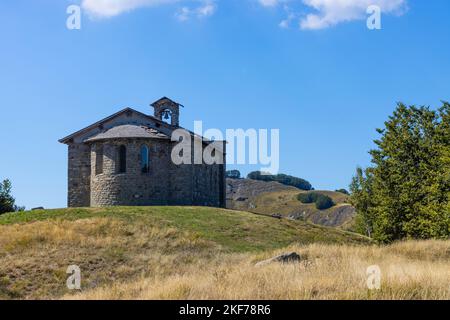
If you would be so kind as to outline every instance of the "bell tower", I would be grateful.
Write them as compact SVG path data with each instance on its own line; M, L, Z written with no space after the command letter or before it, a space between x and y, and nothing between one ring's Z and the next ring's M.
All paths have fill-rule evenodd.
M166 122L170 121L170 125L178 127L179 125L179 111L181 104L175 102L167 97L163 97L150 105L154 108L154 117L158 119Z

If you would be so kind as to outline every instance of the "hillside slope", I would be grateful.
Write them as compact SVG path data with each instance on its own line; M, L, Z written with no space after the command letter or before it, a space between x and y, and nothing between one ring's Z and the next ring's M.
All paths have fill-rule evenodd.
M118 282L126 282L149 276L162 279L197 268L198 264L220 263L223 259L230 261L246 253L268 252L291 245L305 245L314 243L341 244L365 244L369 242L366 238L354 234L297 221L282 220L236 211L212 208L188 207L119 207L100 209L68 209L46 210L0 215L0 298L57 298L70 293L66 287L66 270L69 265L78 265L82 271L83 289L88 290Z
M355 208L348 203L348 196L342 193L330 191L315 191L330 196L337 205L327 210L317 210L314 204L304 204L297 200L297 194L305 192L294 187L283 185L277 182L268 182L246 179L227 179L227 207L231 209L241 210L270 215L277 214L296 220L302 220L321 225L332 227L337 227L346 230L351 229L353 220L355 216Z

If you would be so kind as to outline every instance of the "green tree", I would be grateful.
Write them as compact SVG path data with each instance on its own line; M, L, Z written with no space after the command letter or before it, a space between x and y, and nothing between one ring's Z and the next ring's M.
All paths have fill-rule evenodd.
M356 176L355 174L350 185L350 190L351 194L350 201L356 209L357 213L355 227L356 231L366 235L369 237L372 237L373 230L374 220L372 213L373 204L372 199L373 199L372 184L373 175L370 174L370 169L365 170L365 171L361 168L357 168Z
M449 237L449 197L450 193L449 166L449 106L446 102L438 111L434 111L427 107L408 107L401 103L385 123L385 128L377 130L381 137L375 141L376 149L370 151L373 166L365 171L359 170L352 182L351 188L352 194L352 203L356 206L359 220L365 228L375 239L381 242L390 242L398 239L409 238L421 239Z
M250 172L247 176L248 179L259 180L268 182L269 181L275 181L285 185L293 186L299 189L304 190L313 190L312 185L307 181L303 179L296 177L284 174L271 175L269 174L264 174L259 171L253 171L255 172Z
M15 200L11 194L12 185L10 181L11 180L5 179L4 181L0 183L0 214L4 214L3 213L16 211Z

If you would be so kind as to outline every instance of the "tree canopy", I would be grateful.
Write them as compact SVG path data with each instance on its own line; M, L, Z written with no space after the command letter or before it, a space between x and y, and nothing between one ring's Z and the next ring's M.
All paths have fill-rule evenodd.
M442 107L437 110L432 110L428 107L407 106L399 103L393 114L385 123L385 127L376 131L382 136L375 142L376 148L370 151L372 166L364 170L359 167L350 187L352 195L351 200L355 206L358 214L357 219L358 228L368 235L381 242L389 242L400 239L411 238L417 239L440 238L448 238L450 233L450 104L444 103Z
M0 182L0 214L16 211L15 200L11 193L12 187L10 180L6 179L2 182Z
M335 204L332 199L332 198L326 195L319 192L308 192L306 193L300 193L297 197L297 199L301 202L305 204L309 204L314 203L317 209L322 210L328 209L334 206Z
M236 179L240 179L241 178L241 174L239 170L227 170L225 176L226 174L226 178Z
M293 186L299 189L304 190L312 190L312 185L307 181L303 179L288 175L284 174L279 174L275 175L265 174L259 171L255 171L248 174L247 178L249 179L265 181L275 181L286 185Z

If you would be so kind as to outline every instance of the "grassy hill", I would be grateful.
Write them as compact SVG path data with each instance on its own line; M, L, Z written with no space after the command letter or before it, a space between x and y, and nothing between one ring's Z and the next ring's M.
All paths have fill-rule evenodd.
M85 270L83 277L85 287L92 288L118 280L127 280L142 276L155 275L166 276L181 270L180 265L188 265L195 261L208 261L213 257L223 254L269 251L297 243L303 245L319 242L324 243L367 243L367 239L360 236L302 222L296 222L255 215L250 213L212 208L188 207L118 207L103 209L72 209L40 210L28 212L7 214L0 216L0 298L27 298L58 297L68 292L65 288L66 268L73 264L80 266L81 270Z
M244 212L210 208L188 207L118 207L101 209L66 209L13 213L0 216L0 299L40 299L44 298L85 299L394 299L449 299L448 282L450 275L450 241L439 241L398 243L388 247L377 247L364 237L335 229L317 226L300 221L280 220ZM281 253L296 250L302 257L301 263L284 265L276 263L256 268L255 263ZM378 264L383 271L382 290L374 292L368 291L365 284L367 266ZM74 264L81 268L82 292L66 289L67 267Z
M348 195L339 192L329 191L313 191L329 196L337 204L331 208L324 210L320 210L316 209L315 204L304 204L297 200L298 194L307 192L289 186L285 186L275 182L268 182L245 179L227 179L228 190L227 191L227 206L234 209L270 215L275 214L279 214L283 216L306 221L316 224L321 225L340 228L346 230L351 230L354 216L355 216L355 210L348 202Z

